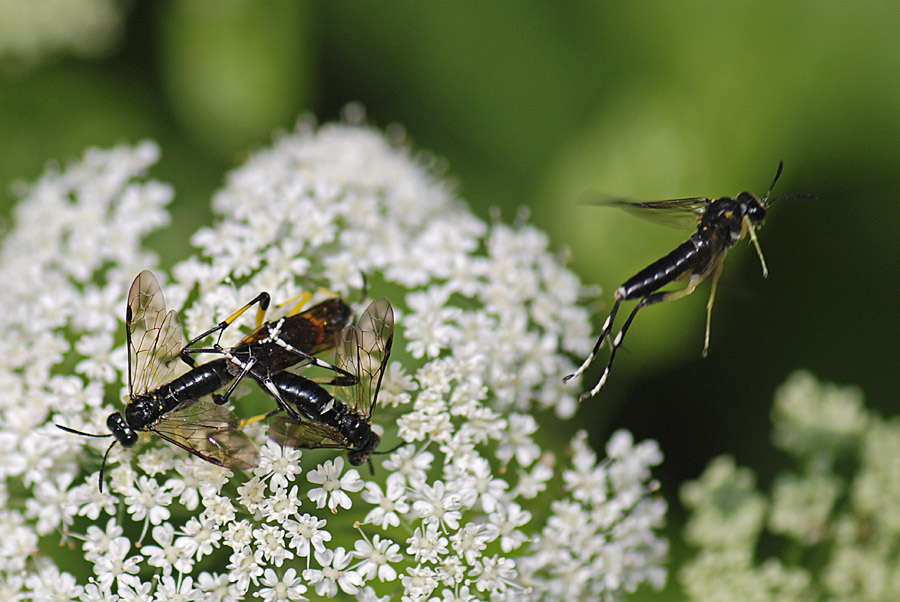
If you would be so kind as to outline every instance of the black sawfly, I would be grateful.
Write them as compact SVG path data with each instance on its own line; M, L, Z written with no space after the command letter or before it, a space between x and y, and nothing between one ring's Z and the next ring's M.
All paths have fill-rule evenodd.
M194 368L176 377L184 342L183 333L176 312L167 310L163 294L155 276L150 271L142 271L135 279L128 293L125 322L128 357L128 402L123 413L114 412L106 419L110 434L96 435L57 425L61 430L87 436L115 438L104 455L100 470L99 485L101 492L107 458L116 442L128 449L136 445L140 431L150 432L213 464L239 470L248 469L256 465L258 458L256 447L239 428L240 421L233 413L211 399L211 395L235 380L226 359L221 358Z
M809 194L783 195L772 199L770 195L782 172L784 162L780 162L774 180L762 199L749 192L743 192L733 198L723 197L717 199L698 197L649 202L613 201L608 204L639 212L674 218L684 217L697 228L688 240L623 283L615 292L615 301L592 351L577 370L564 378L564 383L582 374L592 363L605 341L609 341L610 355L604 370L595 386L580 397L580 402L596 395L606 382L617 351L638 311L643 307L688 296L707 277L712 276L711 290L707 306L707 320L702 356L706 357L709 345L710 319L717 285L727 251L748 235L758 254L764 278L769 274L754 230L762 224L768 208L775 200L793 198L816 198ZM622 301L640 299L617 335L610 338L615 317ZM686 287L677 290L659 291L662 287L677 281L686 281Z

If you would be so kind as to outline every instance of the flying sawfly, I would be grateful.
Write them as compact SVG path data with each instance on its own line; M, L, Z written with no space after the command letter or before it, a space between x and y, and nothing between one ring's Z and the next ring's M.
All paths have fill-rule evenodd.
M706 357L709 346L710 321L717 285L723 269L723 261L729 249L748 235L758 255L764 278L769 274L756 234L756 228L762 224L769 206L776 200L796 198L816 198L810 194L783 195L770 199L771 193L782 172L784 162L780 162L774 180L762 199L746 191L733 198L728 197L712 198L698 197L648 202L618 200L602 203L608 205L617 206L646 216L690 223L696 230L689 239L630 278L616 290L614 303L604 323L594 348L578 369L564 378L564 383L581 375L593 362L606 340L610 349L609 359L599 379L592 389L582 394L580 402L592 397L605 385L615 357L633 320L640 309L657 303L679 299L690 295L701 282L712 275L702 356ZM617 335L611 337L614 320L622 301L639 300ZM685 288L663 291L658 290L672 282L685 282Z

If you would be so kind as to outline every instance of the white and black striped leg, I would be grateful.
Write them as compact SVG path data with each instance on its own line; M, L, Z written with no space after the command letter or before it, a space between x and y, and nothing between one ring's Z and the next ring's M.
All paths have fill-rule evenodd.
M613 323L619 307L623 299L617 298L612 308L601 329L601 332L593 349L589 355L575 372L564 377L563 382L567 382L576 377L580 376L591 364L602 347L603 343L609 336L611 332Z
M641 308L658 303L668 301L675 300L691 294L696 287L696 283L681 290L659 292L648 295L642 298L632 311L620 331L610 342L610 357L604 370L595 386L589 391L581 395L579 401L582 402L596 395L602 388L605 384L609 374L618 349L620 348L627 332L636 315Z
M303 359L303 366L315 366L333 371L337 374L333 379L322 381L321 384L326 384L340 386L352 386L359 382L356 376L339 367L324 360L322 360L290 344L279 337L272 342Z

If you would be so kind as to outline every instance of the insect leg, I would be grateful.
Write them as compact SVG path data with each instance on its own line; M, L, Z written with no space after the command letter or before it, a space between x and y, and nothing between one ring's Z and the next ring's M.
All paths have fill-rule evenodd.
M592 351L579 368L575 372L564 377L563 382L567 382L572 379L582 374L591 364L601 348L603 343L609 336L611 332L613 322L619 307L624 297L619 297L617 293L615 302L601 330L601 333Z
M296 303L292 309L287 314L287 316L292 316L298 314L309 301L312 297L312 292L307 292L296 296L278 305L279 308L285 307L293 303ZM262 326L260 322L256 327Z
M752 243L754 245L761 263L762 271L765 279L768 275L768 271L762 252L755 233L755 228L748 217L745 215L742 222L742 226L749 235Z
M252 358L244 364L243 364L241 373L236 377L224 395L213 394L213 400L216 405L222 405L226 403L237 387L240 383L251 370L257 361L253 358Z
M583 402L597 394L605 384L618 349L622 344L625 335L636 315L641 308L658 303L678 299L690 295L694 290L699 282L691 282L686 288L677 290L652 293L642 298L632 311L622 328L610 343L610 356L606 366L597 383L591 390L581 395L579 401Z
M280 407L277 408L266 413L245 419L241 420L238 424L237 428L244 428L244 427L267 419L282 412L284 410Z
M279 337L274 340L273 343L294 354L302 359L308 365L314 366L334 371L337 375L330 381L323 382L322 384L329 384L339 386L344 386L355 385L358 381L357 377L340 367L318 358L290 344L290 343Z
M233 314L215 326L200 334L187 343L180 353L182 360L192 367L196 364L191 354L207 353L211 351L215 351L218 349L192 349L193 345L210 335L217 332L219 333L216 343L216 348L221 338L222 334L232 323L252 306L258 304L256 323L258 329L264 322L265 315L271 299L269 294L264 291Z
M709 345L711 318L711 313L713 305L718 281L722 273L724 263L721 259L715 267L713 272L709 299L707 303L707 317L704 344L702 354L704 359L707 355Z

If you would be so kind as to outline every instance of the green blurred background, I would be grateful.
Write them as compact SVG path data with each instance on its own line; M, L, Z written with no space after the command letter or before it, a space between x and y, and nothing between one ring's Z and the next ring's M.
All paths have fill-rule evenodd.
M210 220L209 199L228 170L308 111L323 121L337 119L349 101L361 102L370 122L380 127L400 123L416 145L446 158L462 195L483 218L497 205L509 221L522 206L532 209L532 221L551 234L555 248L568 250L584 283L603 286L594 327L600 326L616 286L690 235L579 201L600 193L646 200L766 191L781 158L786 166L775 194L812 192L819 200L789 200L774 205L759 236L771 273L764 281L753 249L743 242L729 257L714 311L710 356L701 360L707 286L691 298L642 311L604 391L580 409L598 447L619 426L659 441L667 457L659 473L672 508L673 535L682 519L676 496L679 483L697 476L711 456L727 451L768 479L784 462L769 444L769 412L773 391L794 368L809 368L822 379L861 385L870 405L887 414L897 413L898 334L900 186L896 177L900 152L900 4L891 2L668 1L639 3L567 2L391 2L199 1L115 3L110 0L79 0L86 6L96 2L122 21L117 35L92 34L88 50L49 45L47 53L10 50L0 34L0 216L9 219L14 179L33 180L50 160L66 162L86 148L154 138L164 155L152 175L175 184L174 226L150 239L168 266L190 253L188 235ZM1 15L4 29L27 35L28 22L17 25L15 12ZM597 378L605 355L588 378Z

